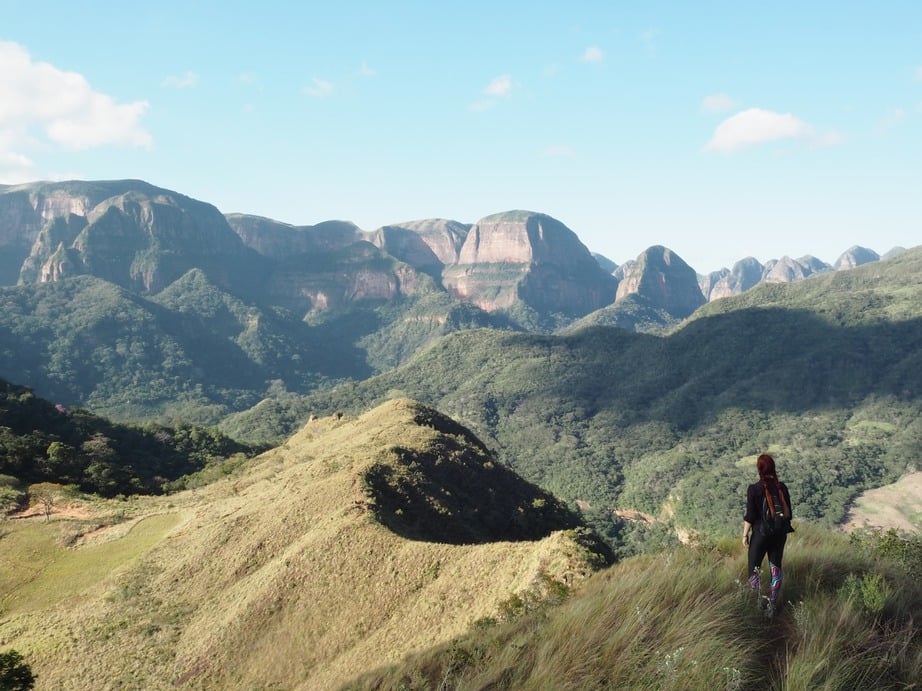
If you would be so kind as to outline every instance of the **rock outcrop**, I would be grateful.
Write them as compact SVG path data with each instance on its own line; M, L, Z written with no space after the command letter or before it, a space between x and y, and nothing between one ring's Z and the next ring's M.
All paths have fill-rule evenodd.
M243 214L226 214L225 219L244 244L262 255L273 259L282 260L301 254L336 251L363 239L362 231L353 223L346 221L327 221L311 226L295 226L259 216Z
M632 267L626 271L624 279L619 283L616 300L620 301L630 295L640 295L652 306L663 310L674 317L681 318L687 317L706 301L700 289L695 271L677 255L664 246L652 246L642 253Z
M368 240L389 254L427 273L439 274L445 266L458 264L460 252L471 226L456 221L441 219L427 219L385 226L369 234Z
M755 286L762 280L764 269L763 265L753 257L747 257L735 263L732 269L721 272L715 272L711 274L712 280L709 285L701 287L705 298L709 301L740 294Z
M866 263L878 261L882 258L876 251L855 245L845 251L836 261L833 265L833 269L837 271L851 269Z
M460 251L458 263L445 269L442 279L447 290L458 298L469 301L487 311L507 309L520 302L541 312L556 312L574 316L581 316L611 303L615 294L617 281L602 269L573 231L558 221L546 215L527 211L512 211L485 217L471 228Z
M353 303L370 300L384 301L415 293L419 286L420 274L416 269L385 254L368 242L360 241L338 251L298 256L275 264L263 289L263 297L269 301L297 312L343 310ZM429 277L422 277L431 284Z
M802 280L813 275L831 270L831 266L814 257L809 255L795 260L787 256L766 263L762 281L768 283L787 283Z
M20 262L19 283L33 283L60 280L74 275L89 274L132 290L154 294L193 268L202 268L218 285L232 286L240 276L252 275L258 263L214 206L138 181L123 181L88 183L73 181L58 183L36 183L18 188L13 193L0 195L0 216L18 216L20 223L15 232L6 229L0 241L14 248L30 243L29 253Z

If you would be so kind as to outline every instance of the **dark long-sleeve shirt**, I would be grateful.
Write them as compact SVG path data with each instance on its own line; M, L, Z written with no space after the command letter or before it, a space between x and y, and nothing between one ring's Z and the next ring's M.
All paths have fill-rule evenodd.
M750 485L747 490L747 499L744 520L752 525L756 525L761 523L761 516L764 491L761 482L757 482ZM790 512L793 511L789 492L787 487L783 482L779 482L780 487Z

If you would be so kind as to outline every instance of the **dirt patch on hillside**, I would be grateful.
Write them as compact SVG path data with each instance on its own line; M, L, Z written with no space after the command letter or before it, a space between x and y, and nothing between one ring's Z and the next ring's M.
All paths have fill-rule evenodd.
M876 527L886 529L894 529L913 532L922 529L922 471L904 476L894 484L865 492L857 498L847 514L841 527L847 531L862 527Z
M86 520L93 517L92 513L87 507L76 505L67 505L63 506L53 506L48 513L52 517L56 517L81 520ZM46 518L46 512L42 506L33 506L8 515L7 518L13 520L40 518Z

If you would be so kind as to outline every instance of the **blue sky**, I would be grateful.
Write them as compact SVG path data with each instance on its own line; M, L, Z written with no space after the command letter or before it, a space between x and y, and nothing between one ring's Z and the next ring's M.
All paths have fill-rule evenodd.
M139 178L213 204L222 211L251 213L302 226L334 218L350 220L366 230L406 220L440 217L471 223L499 210L526 209L550 214L574 230L589 249L622 264L652 245L666 245L702 274L751 255L761 260L810 254L830 263L853 244L883 252L918 245L922 236L922 1L714 2L324 2L77 2L0 0L0 183L38 180Z

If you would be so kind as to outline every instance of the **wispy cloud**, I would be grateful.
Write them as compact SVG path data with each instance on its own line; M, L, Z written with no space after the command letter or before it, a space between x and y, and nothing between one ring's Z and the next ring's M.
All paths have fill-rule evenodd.
M244 71L237 75L237 81L242 84L249 86L253 85L257 83L257 76L255 72L249 71Z
M757 108L749 108L726 119L718 125L704 149L726 153L731 153L769 142L784 140L799 140L811 146L827 146L839 143L845 138L835 131L819 134L813 126L789 113L779 113Z
M511 76L507 74L503 74L493 79L484 90L485 95L499 97L505 97L512 91L512 80Z
M585 49L581 56L581 61L589 63L598 63L603 61L604 55L600 48L596 46L590 46Z
M0 41L0 178L10 180L35 169L35 165L25 149L57 147L68 150L82 150L111 144L151 148L154 139L140 123L150 106L146 100L120 104L112 96L93 90L82 74L61 70L46 62L34 61L29 53L17 43Z
M333 83L320 78L314 77L311 84L304 87L303 92L314 97L320 98L328 96L334 89Z
M736 106L736 101L725 93L717 93L706 96L703 100L701 106L701 111L709 113L719 113L728 111L732 109Z
M359 68L359 75L362 77L368 78L372 77L376 75L376 71L368 65L366 61L363 60Z
M474 112L484 112L493 108L497 105L498 101L509 96L513 89L513 81L511 75L507 74L502 74L493 79L483 90L482 94L488 97L476 100L468 105L468 110Z
M915 75L915 80L918 81L922 81L922 66L917 66L914 73Z
M183 76L171 75L165 77L161 83L161 86L166 87L182 89L193 87L197 85L199 78L195 72L187 71Z

